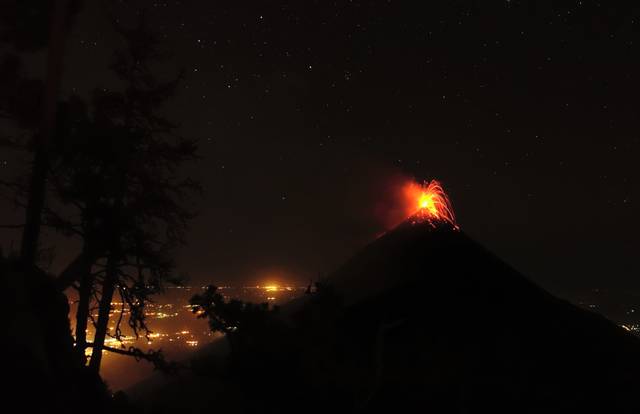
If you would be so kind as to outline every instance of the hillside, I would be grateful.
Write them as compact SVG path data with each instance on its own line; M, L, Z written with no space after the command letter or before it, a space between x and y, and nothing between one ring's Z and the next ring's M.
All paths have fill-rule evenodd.
M323 283L317 293L303 297L281 309L280 322L253 340L252 348L233 354L227 368L207 372L205 358L196 363L200 373L158 389L144 399L159 412L170 412L171 400L197 401L198 412L214 405L237 412L345 412L380 413L398 409L402 412L542 412L640 412L640 402L634 397L640 389L640 341L603 317L584 311L545 292L461 232L442 227L406 223L367 246ZM216 384L214 393L193 392L203 380Z

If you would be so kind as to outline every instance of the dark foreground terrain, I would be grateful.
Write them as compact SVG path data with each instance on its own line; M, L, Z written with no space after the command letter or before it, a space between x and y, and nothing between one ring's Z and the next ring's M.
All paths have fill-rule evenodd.
M100 378L90 374L83 368L81 360L75 352L68 317L69 308L67 298L55 288L52 277L32 266L23 266L16 260L7 260L0 256L0 290L3 294L0 309L0 317L3 322L3 329L0 335L0 347L3 359L2 369L4 378L0 390L0 411L7 413L54 413L61 412L76 414L91 412L96 414L105 413L117 409L117 405Z
M239 345L229 347L223 340L191 361L192 370L172 378L155 377L129 391L133 401L150 412L236 412L321 413L334 412L357 413L420 412L449 413L640 413L640 340L604 318L578 308L545 292L459 231L444 227L435 229L426 224L405 224L369 245L325 281L314 292L281 308L261 329L245 330Z

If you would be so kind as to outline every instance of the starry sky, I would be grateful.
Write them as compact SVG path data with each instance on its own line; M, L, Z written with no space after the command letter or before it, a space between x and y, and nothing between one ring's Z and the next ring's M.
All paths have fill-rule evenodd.
M181 125L181 134L199 139L202 159L188 169L203 185L206 193L192 204L199 213L188 234L188 246L179 253L180 268L196 283L277 280L303 283L327 273L386 229L371 209L387 196L389 183L402 177L441 180L451 199L462 229L539 284L555 293L601 286L636 291L640 286L638 193L640 148L638 117L640 74L640 14L638 8L592 1L326 1L210 2L186 0L159 2L144 1L86 2L69 39L63 88L66 92L118 87L107 68L113 50L123 45L110 26L108 14L126 23L143 7L154 30L159 34L167 59L157 70L165 77L182 69L188 74L177 95L163 111Z

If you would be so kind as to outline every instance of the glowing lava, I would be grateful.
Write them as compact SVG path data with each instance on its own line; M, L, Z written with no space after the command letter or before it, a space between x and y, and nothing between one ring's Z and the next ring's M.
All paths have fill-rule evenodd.
M442 186L436 179L429 182L425 182L421 185L415 182L411 182L405 185L404 194L406 198L407 212L407 216L414 222L427 222L434 226L440 223L448 223L456 229L458 228L451 203Z

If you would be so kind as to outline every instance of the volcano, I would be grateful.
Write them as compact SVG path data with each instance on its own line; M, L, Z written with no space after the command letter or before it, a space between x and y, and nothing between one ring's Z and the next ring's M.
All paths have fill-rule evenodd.
M407 221L370 244L318 285L318 290L283 307L278 314L278 321L252 339L250 347L232 354L224 375L218 371L214 386L225 388L206 402L198 394L202 408L220 403L222 396L234 395L236 402L242 401L239 412L335 412L386 413L393 409L399 412L474 413L496 412L515 413L640 412L640 379L640 340L601 316L585 311L544 291L453 226ZM201 373L216 364L199 359ZM180 389L192 389L199 380L193 378L191 385Z

